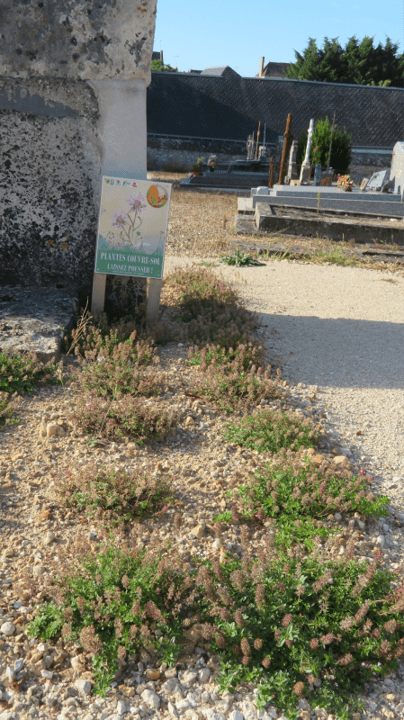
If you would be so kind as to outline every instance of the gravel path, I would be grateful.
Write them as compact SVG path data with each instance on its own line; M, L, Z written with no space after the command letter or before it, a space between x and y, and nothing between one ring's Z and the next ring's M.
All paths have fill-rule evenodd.
M215 268L226 280L239 282L239 290L249 309L257 311L264 326L269 361L281 367L284 379L317 387L317 400L326 406L337 437L351 450L353 458L383 474L386 483L404 475L404 279L401 275L348 267L303 264L296 261L274 261L260 267L237 268L221 265ZM169 256L166 261L165 273L177 264L188 263Z

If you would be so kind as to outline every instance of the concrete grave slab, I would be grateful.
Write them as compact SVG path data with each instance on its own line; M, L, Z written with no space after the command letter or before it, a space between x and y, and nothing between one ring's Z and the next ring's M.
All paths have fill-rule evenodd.
M318 210L322 212L330 211L351 212L367 215L402 218L404 215L404 205L400 202L372 201L374 200L366 201L342 198L328 199L320 199L315 198L287 197L278 197L270 197L270 200L266 205L272 207L280 207L278 206Z

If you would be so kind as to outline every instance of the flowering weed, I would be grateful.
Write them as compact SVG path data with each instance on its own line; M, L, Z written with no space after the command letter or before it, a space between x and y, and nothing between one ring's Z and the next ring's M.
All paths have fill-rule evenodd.
M293 413L286 413L265 411L242 420L239 425L233 423L228 426L225 433L224 440L250 448L260 452L268 452L275 453L284 448L291 448L296 451L301 447L311 447L318 442L319 435L314 429L310 420L299 421Z

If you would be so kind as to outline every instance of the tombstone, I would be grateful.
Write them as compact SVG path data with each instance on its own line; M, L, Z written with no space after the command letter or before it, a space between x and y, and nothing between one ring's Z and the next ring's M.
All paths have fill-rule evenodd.
M374 192L376 191L380 191L384 183L387 182L389 173L390 173L389 169L384 169L377 172L372 175L367 185L366 190Z
M369 182L369 178L363 178L361 182L360 189L361 191L365 191L367 187Z
M137 5L130 0L105 0L101 3L92 3L89 13L78 3L67 3L63 0L27 4L26 0L2 4L2 32L4 36L0 59L0 135L9 149L9 165L4 174L2 197L8 207L20 206L25 209L0 231L0 244L4 260L0 264L0 283L28 286L65 288L76 292L83 307L94 286L103 296L110 280L121 281L113 275L97 275L93 286L96 238L102 176L147 179L147 163L146 91L151 79L151 60L155 24L156 0ZM149 285L149 294L158 287L159 279ZM136 282L132 293L139 294ZM124 285L125 290L131 287L128 280Z
M300 178L300 185L308 184L310 177L310 168L309 155L311 147L312 140L312 136L314 131L314 119L311 119L309 124L307 145L306 148L305 157L301 167Z
M394 147L393 152L391 167L390 178L394 180L394 192L397 193L402 194L404 190L404 142L397 142Z
M294 140L292 143L289 154L288 169L287 175L285 179L285 184L289 184L291 180L297 179L298 177L296 166L296 159L298 147L298 141Z
M247 141L246 147L247 151L247 161L250 161L254 160L254 154L255 148L254 137L253 135L249 135Z
M314 186L318 186L320 183L322 173L321 164L322 163L317 163L315 167L314 178L313 184Z

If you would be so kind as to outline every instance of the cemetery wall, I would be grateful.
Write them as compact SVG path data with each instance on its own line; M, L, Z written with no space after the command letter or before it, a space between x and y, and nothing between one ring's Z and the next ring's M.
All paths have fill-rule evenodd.
M132 0L105 0L101 3L70 0L43 0L35 4L20 0L3 6L0 65L0 158L0 284L41 285L75 288L82 298L91 291L93 275L101 174L126 174L141 179L146 176L146 88L150 80L150 65L154 34L156 0L141 0L134 6Z
M404 124L404 89L316 82L275 78L243 78L227 67L221 74L205 75L154 72L147 93L147 116L149 137L166 136L182 136L182 147L170 148L170 154L161 152L164 148L160 143L160 152L149 152L149 169L160 169L165 162L188 166L191 149L198 153L202 139L217 138L246 142L248 135L257 132L259 120L261 124L261 139L265 122L267 144L276 143L279 135L284 135L288 112L293 114L292 133L295 139L308 128L310 119L324 119L327 115L331 123L335 110L337 126L352 134L351 145L359 150L352 152L352 172L367 174L384 166L390 165L393 146L402 136ZM187 136L201 139L194 141L192 149L186 140Z

